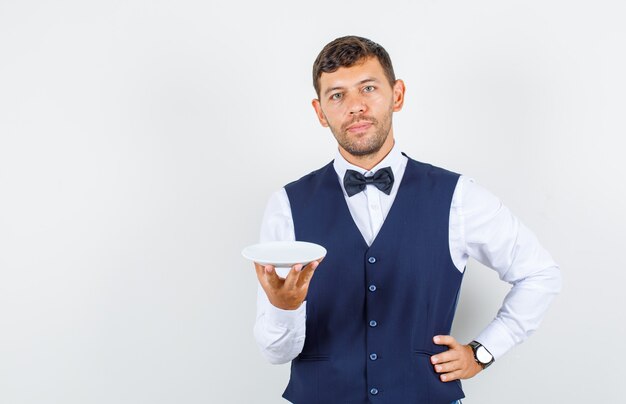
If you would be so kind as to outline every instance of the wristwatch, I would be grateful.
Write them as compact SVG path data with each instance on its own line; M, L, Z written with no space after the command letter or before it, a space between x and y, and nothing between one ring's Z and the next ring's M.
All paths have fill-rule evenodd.
M483 345L476 341L473 341L468 344L472 349L474 354L474 358L477 363L484 369L491 365L495 360L493 356Z

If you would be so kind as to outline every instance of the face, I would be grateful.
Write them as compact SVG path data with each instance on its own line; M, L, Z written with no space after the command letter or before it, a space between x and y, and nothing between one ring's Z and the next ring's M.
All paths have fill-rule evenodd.
M404 85L400 79L392 86L387 79L382 67L376 58L368 58L359 63L347 68L343 67L332 73L322 73L320 80L320 99L313 100L313 105L319 120L322 125L330 128L341 149L353 156L366 156L375 154L380 151L383 145L393 145L392 122L392 114L402 108L404 93Z

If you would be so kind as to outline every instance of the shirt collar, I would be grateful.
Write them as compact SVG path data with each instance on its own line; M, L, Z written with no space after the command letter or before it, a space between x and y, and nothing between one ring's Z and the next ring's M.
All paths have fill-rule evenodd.
M398 175L401 169L403 162L406 158L402 154L396 141L388 154L374 167L369 171L349 163L341 154L338 148L333 163L334 168L339 178L339 181L344 192L343 179L345 174L348 169L354 170L366 176L370 176L376 171L381 168L387 167L391 167L395 178L399 178ZM398 185L394 184L394 188Z

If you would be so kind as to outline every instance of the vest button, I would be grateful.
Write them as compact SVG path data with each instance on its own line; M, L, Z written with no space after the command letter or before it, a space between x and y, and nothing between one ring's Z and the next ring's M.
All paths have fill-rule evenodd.
M371 388L370 390L370 394L375 395L377 395L379 391L378 390L377 388Z
M371 256L373 257L369 257L368 260L368 261L370 264L374 264L377 261L375 257Z
M369 323L370 328L371 327L375 327L377 326L377 322L375 320L371 320Z
M374 361L377 360L377 354L375 353L371 353L369 356L370 360Z
M368 289L369 289L370 292L373 292L377 290L377 287L373 284L371 285L370 285Z

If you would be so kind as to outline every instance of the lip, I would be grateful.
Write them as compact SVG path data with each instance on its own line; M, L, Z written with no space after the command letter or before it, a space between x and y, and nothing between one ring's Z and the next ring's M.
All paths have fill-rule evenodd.
M347 127L347 131L354 132L360 132L364 131L368 129L373 125L371 122L365 121L361 121L353 124Z

